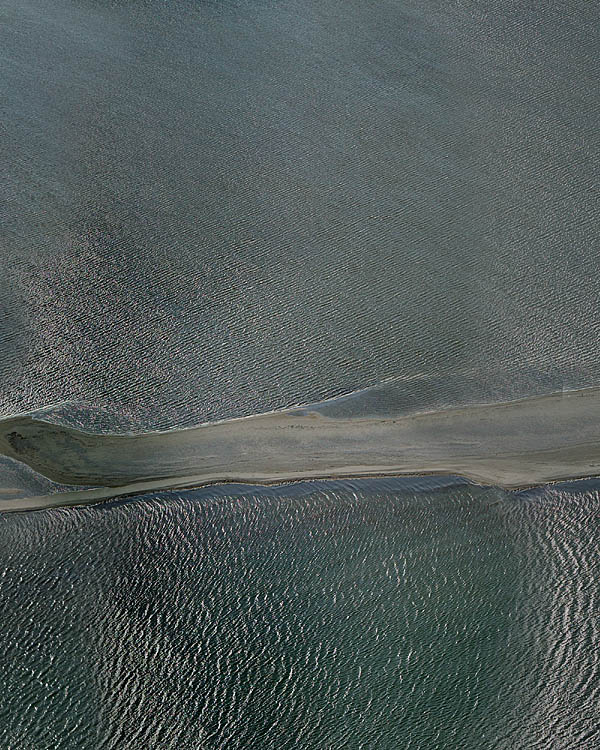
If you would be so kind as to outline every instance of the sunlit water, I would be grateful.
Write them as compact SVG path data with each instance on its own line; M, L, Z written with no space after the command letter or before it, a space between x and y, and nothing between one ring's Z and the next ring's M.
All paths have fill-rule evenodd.
M96 507L3 516L0 520L0 746L13 750L114 749L123 750L382 748L593 748L598 747L600 558L598 554L599 483L593 482L519 494L430 480L374 480L357 482L308 483L270 489L235 486L152 496Z
M68 399L91 404L80 420L112 426L171 427L313 401L400 377L403 385L392 401L407 410L484 399L499 399L600 382L597 221L599 4L588 0L564 2L393 0L146 0L4 0L0 14L2 129L0 324L0 415L24 411Z

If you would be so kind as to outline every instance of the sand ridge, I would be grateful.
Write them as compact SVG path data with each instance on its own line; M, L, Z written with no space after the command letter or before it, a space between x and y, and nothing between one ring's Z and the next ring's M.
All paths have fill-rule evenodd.
M24 463L52 481L83 487L81 491L26 498L0 498L0 511L94 502L124 494L228 481L266 483L303 479L416 474L458 474L481 483L510 488L600 474L600 389L593 388L494 404L483 404L393 418L332 418L319 413L319 404L176 430L137 434L95 434L48 422L26 414L0 421L0 453Z

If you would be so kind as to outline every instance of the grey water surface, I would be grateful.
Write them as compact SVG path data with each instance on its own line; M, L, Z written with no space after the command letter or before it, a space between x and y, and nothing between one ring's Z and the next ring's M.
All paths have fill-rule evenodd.
M383 396L385 407L405 411L480 400L495 400L599 383L598 226L599 8L589 1L531 3L520 0L382 0L373 4L355 0L54 0L4 0L0 14L2 126L2 273L0 280L0 415L13 414L67 400L77 403L59 417L98 429L168 428L319 400L393 380L399 385Z

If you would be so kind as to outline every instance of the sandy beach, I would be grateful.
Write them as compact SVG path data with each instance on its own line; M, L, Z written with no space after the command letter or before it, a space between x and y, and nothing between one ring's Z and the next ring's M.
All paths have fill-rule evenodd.
M587 389L492 405L478 405L397 418L330 418L319 413L319 405L202 425L194 428L141 434L93 434L46 422L25 414L0 422L0 453L24 463L54 482L81 486L82 490L31 497L0 497L0 510L6 511L95 502L111 497L157 489L199 485L224 481L269 483L300 479L429 473L458 474L477 482L511 488L600 474L600 389Z

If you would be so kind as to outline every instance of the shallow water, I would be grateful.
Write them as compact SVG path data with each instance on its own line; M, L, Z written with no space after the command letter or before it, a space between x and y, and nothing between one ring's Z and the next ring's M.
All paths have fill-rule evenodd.
M600 483L591 482L518 494L431 479L308 483L269 489L235 486L156 496L83 509L45 511L0 517L0 745L14 749L111 748L265 748L597 748L600 681L597 658L599 577L597 543Z
M391 0L368 4L354 0L184 0L123 3L82 0L6 0L1 12L4 161L0 295L0 414L6 415L66 400L89 403L73 419L106 427L171 427L313 401L398 378L400 386L383 403L403 410L527 395L600 382L598 338L595 160L598 144L598 4L580 0L532 5L522 2Z

